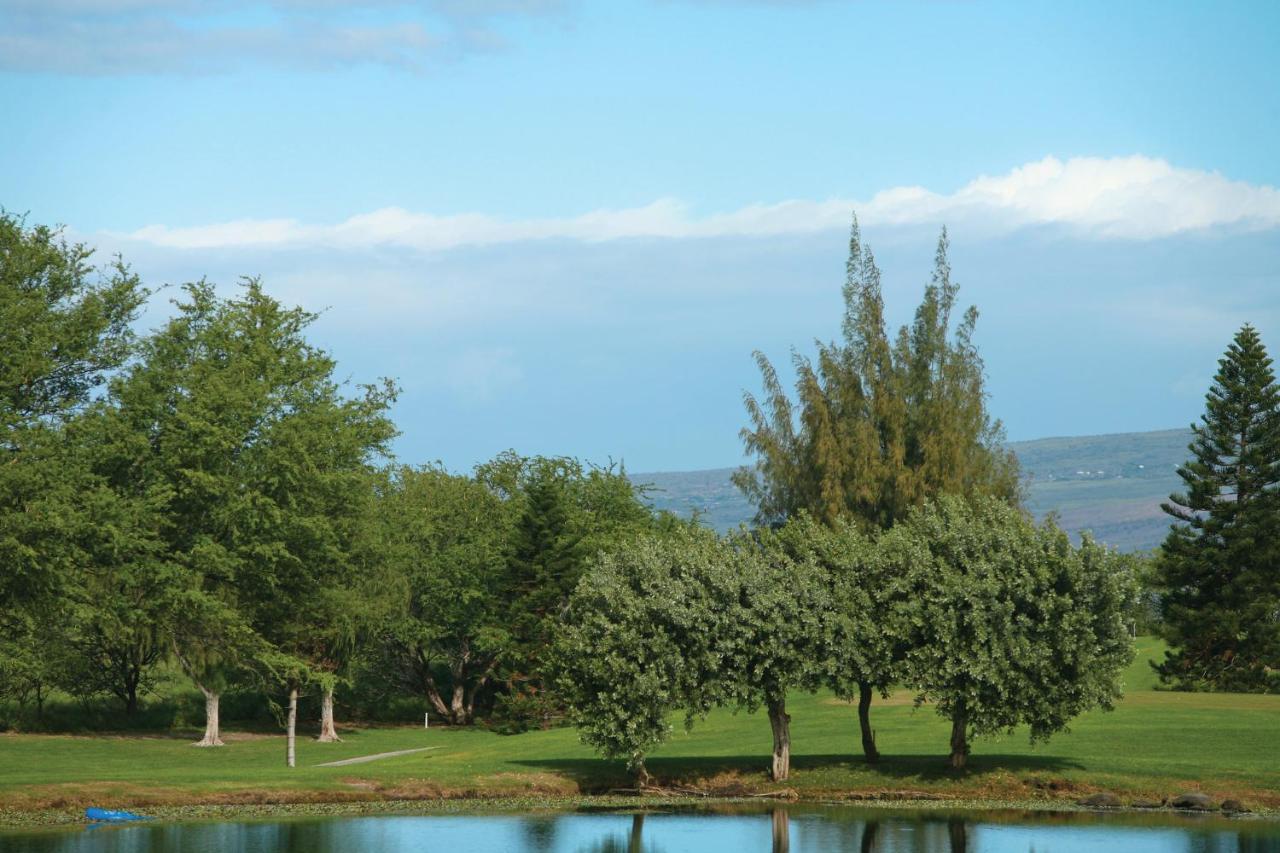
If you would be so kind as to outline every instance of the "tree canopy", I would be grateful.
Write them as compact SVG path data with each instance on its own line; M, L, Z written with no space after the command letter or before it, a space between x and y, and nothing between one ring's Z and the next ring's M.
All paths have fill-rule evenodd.
M1129 565L1086 536L1079 548L1073 548L1066 534L1049 522L1038 528L1022 513L991 497L968 501L946 495L918 510L882 537L881 546L888 570L909 577L909 596L899 603L909 630L902 680L952 722L951 766L964 767L972 735L1001 733L1026 724L1034 741L1064 729L1072 718L1094 706L1109 709L1121 693L1120 675L1134 655L1125 620L1136 592Z
M91 265L92 249L67 241L58 229L27 225L24 219L0 210L0 566L0 599L6 602L0 621L15 629L29 606L48 607L81 560L73 543L91 525L79 500L83 474L64 450L59 425L88 403L93 392L128 359L134 338L131 325L148 292L120 259L101 268Z

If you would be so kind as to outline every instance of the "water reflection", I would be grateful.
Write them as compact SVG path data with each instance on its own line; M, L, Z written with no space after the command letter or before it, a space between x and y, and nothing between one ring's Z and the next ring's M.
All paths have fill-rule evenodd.
M717 853L832 851L838 853L1008 853L1122 850L1138 853L1280 853L1280 822L1204 820L1068 815L982 815L968 817L927 812L893 812L835 807L787 806L767 810L743 809L731 814L701 812L591 813L479 816L400 816L113 827L95 830L0 833L0 851L16 853L334 853L357 850L390 853L425 850L532 853Z

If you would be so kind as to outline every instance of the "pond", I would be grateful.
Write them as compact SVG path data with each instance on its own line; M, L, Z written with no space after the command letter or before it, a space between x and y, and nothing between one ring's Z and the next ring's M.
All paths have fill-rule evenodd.
M533 815L467 815L375 816L259 821L147 824L52 830L0 831L0 852L19 853L338 853L347 851L477 853L717 853L840 851L994 853L1113 850L1152 853L1280 853L1280 822L1202 817L1013 812L953 814L932 811L891 811L833 807L793 806L764 810L552 813Z

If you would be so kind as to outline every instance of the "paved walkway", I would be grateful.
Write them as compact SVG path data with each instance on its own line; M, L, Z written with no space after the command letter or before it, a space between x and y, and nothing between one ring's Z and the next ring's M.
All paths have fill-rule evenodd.
M438 746L393 751L329 762L315 765L321 767L337 767L365 763L387 758L410 754L443 748Z

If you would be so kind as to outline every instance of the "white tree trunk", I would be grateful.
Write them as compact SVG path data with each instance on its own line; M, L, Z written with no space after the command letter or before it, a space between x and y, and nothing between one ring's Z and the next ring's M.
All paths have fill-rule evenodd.
M322 700L321 731L316 741L323 742L341 742L341 738L337 735L334 720L333 706L334 702L333 691L330 687L324 691Z
M289 692L289 701L287 719L287 737L286 762L288 767L293 768L296 764L295 749L298 688L291 685Z
M193 744L199 747L216 747L225 745L220 738L220 726L219 711L220 693L206 688L202 685L197 685L205 697L206 703L206 725L203 739Z

